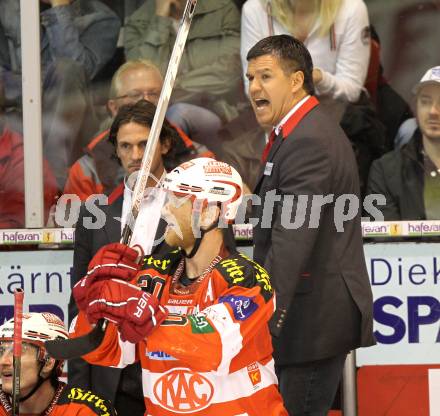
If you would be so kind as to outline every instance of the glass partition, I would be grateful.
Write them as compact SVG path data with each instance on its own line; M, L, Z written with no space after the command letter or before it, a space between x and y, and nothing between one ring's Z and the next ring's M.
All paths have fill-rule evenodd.
M171 8L157 8L154 0L101 1L67 0L60 1L42 0L39 4L42 128L44 195L44 226L57 225L49 211L62 193L75 194L81 202L94 193L110 194L126 174L113 156L115 150L107 143L107 129L121 105L143 98L157 103L161 83L150 69L139 85L130 82L133 70L117 77L111 89L111 79L126 61L147 60L156 66L164 77L185 1L181 0ZM403 220L438 219L440 215L438 170L435 158L425 152L415 116L418 108L414 89L428 69L436 66L440 61L436 40L439 35L439 3L435 1L390 1L366 0L367 18L357 23L356 32L369 47L365 60L358 99L348 94L324 93L316 79L317 96L339 120L354 148L359 169L362 199L371 194L384 196L372 200L382 215L374 216L364 202L365 215L374 220ZM248 96L245 77L247 46L270 33L294 33L295 29L277 20L277 10L273 10L273 18L259 27L257 39L249 35L253 25L251 1L231 1L208 12L200 4L201 12L195 14L166 118L179 129L180 140L179 156L173 163L200 155L215 156L234 165L242 175L250 193L260 170L261 157L271 126L258 126ZM6 0L1 2L0 45L2 128L15 133L19 142L23 131L21 78L23 62L20 31L20 1ZM5 213L12 206L15 220L0 223L3 228L25 227L23 212L23 162L6 165L16 155L5 155L3 167L14 179L13 192L2 189ZM349 45L345 42L348 35L335 19L334 48L330 53L335 67L325 68L309 37L303 37L317 68L343 81L346 75L337 68L344 66L343 56ZM407 161L401 151L404 144L417 161L408 177L399 163ZM359 114L363 125L356 134L347 119L347 114ZM33 133L29 133L24 142L34 141ZM15 195L18 202L5 203ZM370 23L372 28L359 27Z
M21 71L21 58L19 49L20 29L20 16L16 12L16 2L9 5L10 13L6 13L7 2L0 2L0 9L0 229L25 227L24 182L24 157L22 127ZM10 15L16 16L15 22L11 21Z

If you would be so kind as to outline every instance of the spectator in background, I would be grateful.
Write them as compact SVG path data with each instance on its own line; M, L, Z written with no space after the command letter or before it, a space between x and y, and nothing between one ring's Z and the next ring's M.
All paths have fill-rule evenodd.
M370 94L370 99L375 105L378 117L386 128L386 136L385 151L389 151L405 143L410 139L415 128L411 131L410 125L408 121L412 116L412 112L410 106L390 84L384 74L384 70L381 60L382 52L380 39L375 27L371 24L371 50L369 67L365 86Z
M12 131L6 126L0 127L0 228L25 228L24 180L24 158L23 139L21 135ZM50 207L56 202L56 198L58 194L56 182L47 162L45 160L43 165L44 195L44 219L45 223L48 219Z
M24 185L24 158L23 139L21 135L13 131L6 125L3 110L4 95L3 94L3 86L0 79L0 229L7 228L23 228L25 224ZM46 161L44 161L43 168L45 221L47 221L49 213L50 207L55 203L57 195L57 188L55 179Z
M257 120L262 126L273 126L271 137L263 154L264 166L261 166L254 193L260 197L261 204L255 205L253 217L259 220L254 228L254 260L265 267L272 279L277 296L276 309L271 323L275 362L282 396L289 414L297 416L314 415L326 415L332 404L339 382L347 353L352 349L374 345L372 295L363 250L359 211L341 224L345 203L338 208L337 200L341 197L359 197L359 183L356 164L350 143L338 123L325 112L314 95L312 74L313 64L309 53L302 43L289 35L279 35L264 38L251 48L247 55L248 65L249 94Z
M79 157L85 138L89 138L97 128L88 87L89 83L111 58L115 51L120 27L120 20L107 6L96 0L41 0L41 55L43 102L43 126L44 152L54 172L60 189L62 189L67 176L67 170L71 163ZM1 0L0 5L0 23L3 34L0 38L0 75L4 82L6 99L9 106L21 107L22 92L21 87L21 44L20 21L20 2L15 0Z
M313 78L317 96L327 95L333 98L351 102L355 102L359 99L367 74L370 52L370 35L368 13L363 0L247 0L242 9L241 32L241 58L244 72L247 67L246 55L249 49L259 40L267 36L275 34L289 34L302 41L310 52L314 63Z
M368 0L367 4L370 11L370 15L384 40L383 56L386 62L386 74L392 81L393 86L402 93L406 100L411 100L411 90L407 87L413 84L415 74L423 74L426 70L439 64L440 60L440 50L437 45L440 37L440 2L436 0L392 0L386 1Z
M92 389L102 396L111 400L115 405L119 416L135 416L144 414L145 408L143 399L141 369L139 363L120 369L97 366L92 366L81 359L69 360L69 382L86 389ZM105 214L106 223L101 228L88 229L83 220L89 215L84 205L81 210L75 233L74 259L71 283L72 288L87 273L89 262L102 246L120 240L123 227L130 209L131 197L131 190L122 183L109 196L109 204L101 207ZM155 105L145 100L141 100L133 104L128 104L120 108L110 130L110 140L113 151L119 159L125 174L129 175L139 168L156 109ZM142 209L136 222L136 226L131 240L131 244L139 243L146 254L166 252L168 248L158 237L163 235L167 223L160 219L160 214L165 195L152 190L142 204ZM160 179L165 171L165 165L177 166L174 160L174 150L178 137L176 132L165 119L155 154L153 158L151 172L154 176L150 178L147 185L153 189L156 185L154 178ZM77 307L72 296L69 305L69 317L71 321L77 314Z
M107 102L109 117L102 124L101 132L92 139L85 149L85 154L75 162L70 170L64 191L65 194L77 194L83 202L91 195L104 193L109 195L121 181L125 173L123 168L116 158L112 157L114 153L114 147L108 140L109 127L121 106L128 104L133 104L144 98L157 106L163 83L162 75L156 66L149 61L140 59L128 61L117 70L112 79L110 90L110 97ZM190 139L181 130L177 129L179 137L175 147L175 153L179 162L194 157L196 151Z
M216 154L218 140L217 133L224 121L229 121L237 115L237 93L242 90L239 49L240 45L240 14L232 0L205 0L198 2L183 54L180 69L172 95L172 103L167 116L171 122L180 127L195 141L205 145ZM145 58L152 61L165 73L172 51L180 18L185 5L185 0L146 0L145 4L138 9L127 21L124 34L124 48L127 59Z
M384 220L440 220L440 65L428 70L414 89L416 96L416 117L418 126L409 142L402 147L386 154L372 165L369 178L367 193L384 195L386 199L386 204L378 207L384 215Z

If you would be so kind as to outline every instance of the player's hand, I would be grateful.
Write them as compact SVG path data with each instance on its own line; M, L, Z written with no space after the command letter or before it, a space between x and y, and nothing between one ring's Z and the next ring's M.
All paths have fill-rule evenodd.
M313 81L315 85L319 84L322 80L323 76L322 75L322 71L318 68L314 68L312 72L312 75Z
M90 323L95 323L100 319L104 318L116 324L120 333L122 340L136 343L146 338L158 326L163 322L168 314L167 309L160 305L158 300L155 296L143 291L138 287L129 283L114 279L97 282L91 287L88 295L86 313L88 319Z
M119 278L118 269L137 272L139 269L139 263L143 256L143 253L140 253L140 247L136 245L136 249L120 243L111 243L100 248L90 262L88 268L88 275L89 275L100 269L105 268L111 276L109 276ZM123 272L120 277L124 280L128 280Z
M72 0L42 0L42 2L50 5L53 7L65 5L69 5L70 4Z
M112 243L101 248L94 256L89 264L87 275L80 280L73 288L73 295L80 310L85 310L86 304L87 296L91 286L96 282L103 280L114 278L126 281L130 281L134 279L140 268L139 261L143 256L139 251L119 243Z
M156 0L156 14L157 16L168 17L172 17L173 11L179 8L179 1L177 0Z

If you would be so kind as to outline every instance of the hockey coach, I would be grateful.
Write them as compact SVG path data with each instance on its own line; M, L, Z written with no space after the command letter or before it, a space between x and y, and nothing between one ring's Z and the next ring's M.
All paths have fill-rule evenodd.
M272 133L263 155L263 162L254 193L264 202L254 208L254 217L260 219L254 230L254 260L265 266L272 278L277 296L277 308L271 322L276 367L282 395L289 414L324 416L331 407L338 385L347 353L354 348L373 345L375 341L372 332L372 296L363 251L359 208L344 223L343 231L334 223L354 207L334 202L347 195L347 203L359 200L359 182L355 158L349 141L337 123L328 117L314 94L312 75L313 65L309 52L301 42L288 35L266 37L252 47L247 55L248 67L249 95L258 122L263 126L272 126ZM273 204L271 216L264 208ZM294 217L306 217L303 222Z

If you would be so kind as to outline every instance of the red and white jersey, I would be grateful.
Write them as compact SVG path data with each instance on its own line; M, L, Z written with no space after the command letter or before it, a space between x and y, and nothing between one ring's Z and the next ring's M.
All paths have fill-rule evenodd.
M170 314L166 321L145 340L135 345L121 341L116 327L110 323L100 348L83 357L92 364L119 367L123 367L139 359L142 366L143 388L148 416L183 415L224 416L283 416L288 415L278 391L273 359L271 338L267 324L274 311L274 294L267 272L260 266L238 252L224 257L208 272L187 287L179 283L179 274L183 269L183 259L179 251L174 251L161 258L151 256L146 258L143 269L136 278L137 284L160 298L160 302L169 309ZM82 312L74 325L73 336L83 335L91 329Z
M60 382L56 390L52 401L46 409L39 416L116 416L116 412L109 401L101 398L90 391L79 388L68 386ZM12 416L12 406L10 397L0 390L0 416Z

